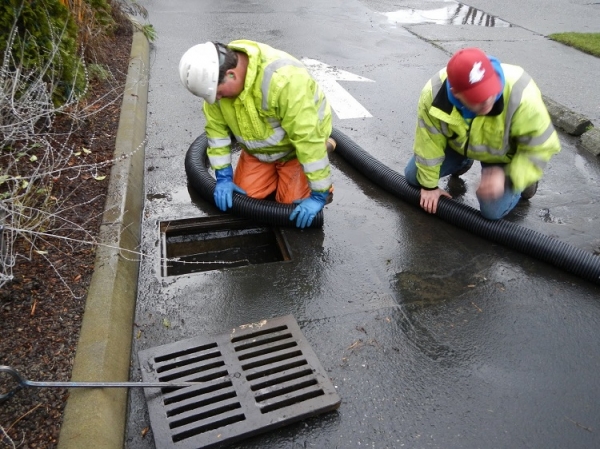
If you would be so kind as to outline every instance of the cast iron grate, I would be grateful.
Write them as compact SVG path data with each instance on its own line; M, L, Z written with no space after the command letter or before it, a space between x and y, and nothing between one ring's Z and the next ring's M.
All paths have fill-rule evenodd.
M288 315L234 328L230 333L195 338L140 351L138 355L144 381L150 382L191 381L201 383L197 386L178 388L146 388L145 392L151 424L157 449L184 448L194 449L220 447L339 407L340 399L326 373L306 340L293 316Z

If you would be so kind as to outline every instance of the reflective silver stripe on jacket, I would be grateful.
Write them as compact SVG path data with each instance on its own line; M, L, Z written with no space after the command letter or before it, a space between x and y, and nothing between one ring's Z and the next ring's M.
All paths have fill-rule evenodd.
M422 118L418 118L418 126L421 128L426 128L430 134L442 134L448 137L448 128L446 122L440 121L442 129L441 130L433 126L428 126ZM443 83L439 75L435 76L430 80L432 88L432 101L436 98L443 84Z
M426 159L420 156L416 155L415 156L416 162L422 165L427 166L435 166L444 162L445 156L442 156L438 158L430 159Z
M531 155L527 158L530 162L541 170L544 171L547 165L547 162L536 157L536 155Z
M435 127L433 126L428 126L422 118L419 118L418 120L418 124L420 128L426 128L429 133L432 134L442 134L442 132Z
M439 74L431 79L433 100L434 100L443 86L443 82L440 78ZM435 132L430 129L432 128L425 126L424 122L422 127L427 127L432 134L440 134L440 131L445 136L449 137L450 133L448 125L446 122L440 120L441 131L435 128Z
M295 67L306 68L303 64L298 61L293 60L289 59L278 59L268 64L265 68L261 87L262 95L262 107L265 112L268 108L268 97L269 89L272 77L275 72L282 67L290 65Z
M328 158L323 158L323 159L316 161L304 164L302 164L304 172L306 173L310 173L314 172L318 170L324 169L329 165L329 161Z
M293 150L291 150L286 152L272 153L264 154L266 153L252 153L252 155L262 162L266 162L268 163L277 161L287 156L293 152Z
M555 130L555 129L552 123L549 124L545 131L541 135L536 137L528 136L523 136L518 138L517 141L518 143L529 146L538 146L542 145L551 137Z
M231 145L231 140L229 136L228 137L218 138L208 138L208 147L211 148L219 148Z
M231 165L232 158L231 157L231 153L226 155L209 156L209 160L210 164L212 167L216 167L228 165Z
M235 136L236 140L250 150L257 150L268 147L273 147L277 145L287 136L279 121L273 118L269 118L268 121L273 130L273 134L265 140L246 140L239 136ZM285 152L263 154L257 153L252 153L255 157L264 162L271 162L282 158L289 154L294 150L286 150Z
M321 100L321 104L318 109L318 117L321 122L324 118L326 109L327 101L326 97L323 95L321 95L320 88L317 84L317 89L315 93L315 102L316 106Z
M330 177L327 178L322 180L314 181L309 181L309 186L311 190L316 191L325 191L330 188L332 184L331 181Z

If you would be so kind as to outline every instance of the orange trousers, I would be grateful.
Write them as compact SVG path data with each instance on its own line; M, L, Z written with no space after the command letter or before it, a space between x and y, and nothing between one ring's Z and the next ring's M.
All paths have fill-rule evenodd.
M301 164L296 158L286 162L264 163L242 149L234 174L234 183L244 190L250 198L263 199L275 192L275 200L280 203L290 204L295 200L309 197L311 192Z

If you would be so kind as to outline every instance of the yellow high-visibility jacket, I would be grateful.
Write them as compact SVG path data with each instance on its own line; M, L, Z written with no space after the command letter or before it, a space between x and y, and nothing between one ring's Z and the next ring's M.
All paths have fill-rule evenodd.
M311 190L327 193L331 186L331 171L325 143L332 130L331 110L323 92L302 63L288 54L267 45L247 40L237 40L228 44L228 48L247 54L249 59L244 88L240 95L235 98L223 98L211 105L205 102L203 110L206 117L205 129L208 140L207 152L211 166L215 169L225 168L231 164L231 135L250 154L267 163L282 162L297 158L302 165Z
M469 158L488 163L503 163L506 176L511 179L515 191L521 191L541 178L546 164L552 156L560 151L560 142L538 88L530 76L521 67L501 63L505 81L503 93L489 114L466 120L448 98L445 67L427 83L421 93L418 106L418 120L414 144L414 151L418 169L417 179L424 188L432 189L438 186L440 168L444 159L444 150L448 147Z

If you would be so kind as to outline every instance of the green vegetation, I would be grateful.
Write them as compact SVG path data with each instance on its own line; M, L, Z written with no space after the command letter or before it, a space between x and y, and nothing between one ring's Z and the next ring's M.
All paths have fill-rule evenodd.
M30 2L19 0L9 0L0 6L0 54L5 54L6 49L9 49L10 58L4 61L11 68L18 68L28 73L44 70L44 81L51 84L54 89L51 96L57 101L63 101L70 96L83 91L85 83L85 73L82 66L82 61L77 52L77 29L73 17L65 6L57 0L52 1Z
M557 33L549 35L548 37L553 40L575 48L581 51L600 58L600 33L585 33L567 32L565 33Z
M62 179L71 188L91 178L102 180L96 171L111 162L88 162L80 160L79 155L91 153L94 136L90 135L84 147L76 131L87 123L99 111L111 106L122 96L123 86L117 85L109 64L112 60L111 45L117 39L130 39L132 29L140 29L150 40L157 37L152 25L132 21L135 14L147 18L147 11L133 0L0 0L0 227L1 246L0 251L0 288L12 279L12 269L20 258L30 260L33 250L45 255L47 250L36 247L41 241L44 245L55 234L67 234L71 240L77 235L83 241L89 240L89 231L68 218L75 206L69 202L71 193L66 194L54 184ZM105 84L105 92L101 98L94 98L93 91L100 83Z

